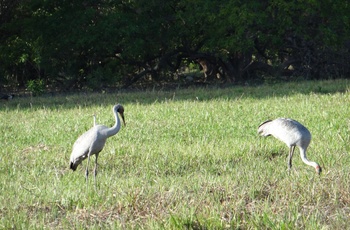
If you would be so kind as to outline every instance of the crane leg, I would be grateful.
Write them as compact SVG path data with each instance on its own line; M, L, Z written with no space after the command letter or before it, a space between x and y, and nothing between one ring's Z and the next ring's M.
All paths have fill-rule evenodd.
M95 156L96 157L95 160L94 177L95 189L96 187L96 182L97 168L98 164L97 166L98 154L99 156L98 152Z
M86 182L88 186L88 173L89 175L88 168L90 160L90 152L88 155L88 160L86 168L85 177L86 175Z
M292 168L292 159L295 148L295 146L291 146L290 149L288 162L289 170Z

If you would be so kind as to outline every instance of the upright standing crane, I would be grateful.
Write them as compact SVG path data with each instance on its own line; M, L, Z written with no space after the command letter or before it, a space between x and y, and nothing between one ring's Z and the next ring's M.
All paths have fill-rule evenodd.
M86 175L86 182L88 182L88 168L90 160L90 155L95 155L95 165L94 172L95 184L96 186L97 164L98 156L104 147L107 139L108 138L118 133L121 127L120 120L118 114L120 114L125 126L124 113L124 109L122 105L118 104L113 107L113 113L116 121L113 127L109 128L103 125L95 125L90 129L80 136L74 143L72 152L70 158L70 167L74 172L78 166L84 159L88 158L88 163L87 163L85 175Z
M288 164L290 170L292 166L292 159L295 147L298 146L300 153L301 158L304 163L315 168L316 172L320 174L322 170L319 164L315 162L309 161L306 156L306 151L308 147L311 140L311 135L308 129L298 122L294 120L286 118L280 118L273 120L268 120L262 123L258 128L258 133L263 136L269 136L271 135L285 143L290 149L289 153L289 157Z

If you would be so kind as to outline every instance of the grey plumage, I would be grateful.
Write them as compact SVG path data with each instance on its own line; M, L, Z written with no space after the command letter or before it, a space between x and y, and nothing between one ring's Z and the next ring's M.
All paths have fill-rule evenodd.
M88 181L88 167L91 155L95 155L95 163L94 174L96 179L97 169L97 161L99 153L101 152L106 142L107 138L117 134L121 126L118 114L118 112L121 116L125 126L124 114L124 110L123 106L118 104L113 107L113 113L116 121L113 127L109 128L103 125L96 125L94 121L94 126L79 137L74 143L72 152L70 158L70 167L74 172L78 166L84 159L88 158L88 162L86 168L86 181Z
M288 162L289 170L292 166L292 159L295 147L298 146L300 153L301 158L304 163L313 167L314 167L317 173L320 174L322 170L318 163L314 162L308 160L306 156L306 151L308 147L311 140L311 134L307 128L298 122L292 119L286 118L280 118L273 120L268 120L259 125L258 129L258 133L263 136L269 136L271 135L285 143L290 149Z

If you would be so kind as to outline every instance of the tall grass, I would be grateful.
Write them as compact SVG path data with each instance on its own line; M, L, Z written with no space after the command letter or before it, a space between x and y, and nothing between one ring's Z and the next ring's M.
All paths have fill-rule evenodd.
M138 228L153 229L344 229L350 225L349 137L350 121L350 82L345 80L291 83L248 87L181 89L171 91L119 92L111 94L76 94L65 96L22 98L0 103L0 229L31 229L35 228L62 229L133 229ZM97 123L113 126L112 106L118 102L125 107L126 124L117 135L108 139L105 148L100 154L96 189L92 186L86 191L84 172L86 161L74 173L69 170L69 158L73 144L77 137L93 125L93 114L97 115ZM257 127L263 120L289 116L299 121L311 130L313 138L307 153L309 159L318 162L323 168L323 173L319 177L312 167L303 164L296 151L291 172L287 170L288 147L274 138L262 138L257 135ZM93 184L93 178L88 183Z

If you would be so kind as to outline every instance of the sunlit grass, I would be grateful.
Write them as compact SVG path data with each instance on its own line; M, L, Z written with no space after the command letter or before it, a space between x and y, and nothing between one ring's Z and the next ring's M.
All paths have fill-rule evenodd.
M111 94L77 94L30 98L21 98L1 103L0 112L0 219L0 228L67 228L115 228L178 229L182 228L209 229L219 228L248 229L252 228L261 229L345 229L350 223L349 167L350 93L348 80L334 81L310 82L279 84L254 87L206 88L165 91L152 90L144 92L118 92ZM69 168L69 158L73 144L77 137L93 125L93 114L97 115L97 122L111 127L114 123L111 107L117 102L125 106L126 124L117 135L109 139L99 158L99 172L97 176L97 190L92 186L86 191L84 172L86 161L73 173ZM303 164L297 151L293 159L293 170L287 172L287 146L273 138L262 138L257 135L257 127L262 121L278 117L291 117L301 122L311 131L313 138L308 151L308 158L319 163L323 168L323 174L319 177L312 167ZM93 176L89 182L93 185Z

